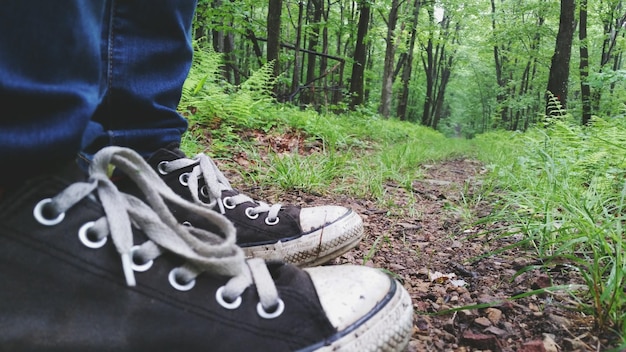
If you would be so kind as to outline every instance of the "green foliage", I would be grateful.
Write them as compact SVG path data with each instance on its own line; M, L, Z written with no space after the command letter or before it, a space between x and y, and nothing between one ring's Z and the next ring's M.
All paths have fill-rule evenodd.
M626 279L624 275L626 269L623 227L626 221L626 125L622 119L594 119L591 126L583 127L570 122L566 113L560 117L548 120L544 127L535 128L525 134L494 133L477 137L476 142L486 162L494 162L493 166L495 181L504 190L502 220L511 224L511 235L523 234L524 238L518 245L532 247L548 266L564 262L579 274L586 287L584 292L573 292L584 311L594 316L598 330L616 330L622 337L626 331Z
M188 142L205 140L212 145L212 154L217 155L229 155L241 142L236 132L243 129L260 129L266 131L276 124L277 120L276 115L268 113L268 109L274 102L270 92L274 82L272 74L272 63L267 64L256 71L244 82L239 86L232 85L221 78L222 55L215 52L211 49L196 47L192 68L183 88L180 107L186 111L190 125L190 136L186 136L183 141L183 150L193 149L193 145L185 144Z
M203 151L210 142L213 155L230 156L236 151L246 153L253 162L243 175L249 182L324 194L329 189L379 201L394 213L411 203L413 181L423 176L421 169L425 163L460 156L476 156L483 160L491 172L490 190L498 195L499 207L492 220L510 224L510 230L499 236L524 236L516 245L534 250L547 266L564 263L578 274L586 289L581 291L579 286L571 286L573 295L583 311L594 315L599 330L613 329L626 334L626 287L623 228L626 217L626 122L619 118L593 119L590 126L579 126L572 115L553 100L553 108L560 113L525 133L497 131L477 135L473 140L450 139L438 132L407 122L381 118L366 107L340 115L276 104L270 96L272 82L270 65L256 71L240 87L223 82L220 74L221 56L209 50L198 49L193 67L184 89L181 110L187 113L191 126L190 132L184 137L185 150ZM300 131L306 140L321 146L315 151L261 151L241 138L245 131L259 130L279 135L286 131ZM472 195L465 189L460 204L450 208L471 219L468 210L483 197L484 191ZM386 194L390 186L407 190L407 204L393 204Z

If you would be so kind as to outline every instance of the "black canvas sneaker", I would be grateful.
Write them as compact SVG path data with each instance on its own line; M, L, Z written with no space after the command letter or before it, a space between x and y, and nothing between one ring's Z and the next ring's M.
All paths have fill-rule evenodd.
M178 194L191 201L208 207L223 214L234 223L237 233L237 244L244 249L245 256L280 260L302 266L312 266L324 263L346 252L357 245L363 236L363 222L360 216L350 209L340 206L322 206L301 208L292 205L270 204L254 200L232 188L229 182L209 157L201 153L192 159L186 157L184 153L174 146L157 151L147 162L162 176L166 183ZM179 221L190 223L197 227L190 218L194 215L178 213ZM122 186L127 191L133 193Z
M377 269L357 266L329 266L307 269L257 258L246 260L241 249L235 244L235 227L223 216L205 207L185 201L171 190L138 154L124 148L108 147L96 154L87 179L72 167L31 178L0 193L0 349L18 351L373 351L400 351L407 345L412 325L412 305L406 290L395 280ZM129 176L142 192L147 204L135 197L120 192L107 176L110 163ZM184 209L213 224L215 231L181 225L170 209Z

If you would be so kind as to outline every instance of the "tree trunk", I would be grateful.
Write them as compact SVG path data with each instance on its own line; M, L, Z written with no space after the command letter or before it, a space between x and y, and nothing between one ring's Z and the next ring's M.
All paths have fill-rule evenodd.
M457 22L452 30L450 29L451 23L451 17L445 14L440 22L438 31L432 30L430 31L427 45L424 49L426 57L423 61L426 78L426 91L423 109L422 124L436 129L440 119L443 117L445 92L450 76L456 50L448 47L454 47L457 41L460 26ZM430 21L434 22L434 9L430 7L429 12ZM437 31L439 37L434 37Z
M605 38L603 42L601 55L599 72L602 73L605 67L611 60L613 56L613 52L616 46L619 33L623 30L626 23L626 13L621 14L617 12L623 10L622 1L618 1L617 6L612 9L610 14L604 14L602 17ZM598 87L593 90L591 94L591 100L592 112L599 112L601 99L603 92L603 87Z
M290 97L294 97L298 92L300 88L301 66L301 58L300 54L301 46L302 25L303 19L303 1L300 1L298 8L298 19L296 31L296 40L294 52L294 64L292 78L291 94Z
M350 87L349 92L351 97L350 104L350 108L353 109L358 105L364 104L364 72L367 59L367 49L365 41L369 27L370 14L371 10L370 5L368 0L360 0L360 14L358 24L357 35L354 53L354 62L352 68L352 73L350 81Z
M582 117L581 122L585 125L589 124L591 117L591 94L588 80L589 72L588 45L587 36L587 0L581 0L579 14L579 33L580 47L579 45L580 57L579 68L581 89L582 109Z
M308 46L309 52L307 56L306 82L313 82L316 76L315 74L317 54L315 52L319 42L320 32L320 24L324 8L323 7L324 3L323 0L311 0L310 3L313 8L312 20L309 24L312 28L310 36L309 34ZM301 96L301 102L304 104L316 103L315 98L315 85L311 85L310 87L305 87L306 91L303 92ZM320 71L321 74L324 71Z
M546 113L548 116L553 115L559 115L561 111L567 108L567 99L569 76L569 64L571 56L571 50L576 23L575 18L575 0L561 0L561 9L559 27L556 42L555 51L552 57L548 83L547 89L548 93L546 103ZM552 100L550 94L558 102L560 107L556 106Z
M384 117L388 118L390 114L392 99L392 94L395 54L397 45L395 41L395 30L398 18L399 0L392 0L391 6L387 23L386 47L385 52L382 81L381 100L379 108L379 113Z
M411 20L411 35L405 60L406 61L403 67L401 79L402 79L402 87L398 101L397 114L401 120L407 120L407 111L409 95L409 86L412 73L413 55L417 34L418 15L420 10L421 0L414 0L413 12Z
M506 124L509 119L508 114L508 107L504 103L507 98L506 89L507 81L505 78L504 70L507 59L501 53L501 49L498 43L495 43L493 49L494 59L494 63L496 74L496 79L499 89L496 97L496 101L499 107L501 108L500 115L502 123L506 126ZM496 32L496 11L495 0L491 0L492 32Z
M280 44L280 33L282 9L282 0L269 0L267 20L267 61L270 62L274 61L273 71L274 69L274 77L278 77L280 73L280 64L279 60Z

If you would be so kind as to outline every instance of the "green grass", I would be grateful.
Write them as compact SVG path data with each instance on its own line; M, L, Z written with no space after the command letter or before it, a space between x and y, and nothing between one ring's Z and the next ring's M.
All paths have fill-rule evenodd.
M522 231L525 239L517 245L531 249L551 267L554 262L565 263L572 270L578 273L585 285L585 289L571 292L579 303L581 311L594 316L597 332L614 331L617 336L626 336L626 286L624 254L624 234L623 229L626 219L625 199L626 195L626 128L623 121L611 119L596 119L591 127L582 127L563 119L553 120L546 128L534 129L523 135L501 132L478 137L476 143L485 162L491 163L493 181L502 191L503 209L498 220L505 221L510 224L512 233ZM499 150L494 155L489 150Z

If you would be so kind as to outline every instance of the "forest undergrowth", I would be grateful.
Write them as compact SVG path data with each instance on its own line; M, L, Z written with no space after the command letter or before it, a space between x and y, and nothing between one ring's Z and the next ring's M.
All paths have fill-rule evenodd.
M381 118L367 108L339 115L326 111L303 110L275 103L271 95L271 64L256 72L241 86L230 86L219 79L220 56L209 52L195 56L195 62L184 89L180 110L188 119L191 128L184 138L182 147L189 154L204 152L233 166L246 183L314 194L323 194L330 191L372 201L384 208L394 206L386 187L391 184L409 191L416 180L423 179L424 165L456 158L479 160L487 170L481 181L481 198L490 200L490 215L478 219L469 212L464 217L465 226L474 226L476 221L500 223L499 232L489 237L493 239L511 238L508 245L484 256L495 255L501 251L520 249L533 252L537 259L530 265L520 268L516 276L536 269L550 276L557 271L567 271L579 278L573 283L551 283L520 296L567 293L573 303L569 308L593 317L594 333L613 336L612 346L624 345L626 333L626 269L623 228L626 222L626 122L619 118L595 118L590 126L579 126L567 112L523 133L498 131L482 134L471 140L446 138L441 134L413 123ZM413 198L409 196L401 211L411 216ZM260 143L270 131L276 138ZM476 201L462 196L461 203Z

